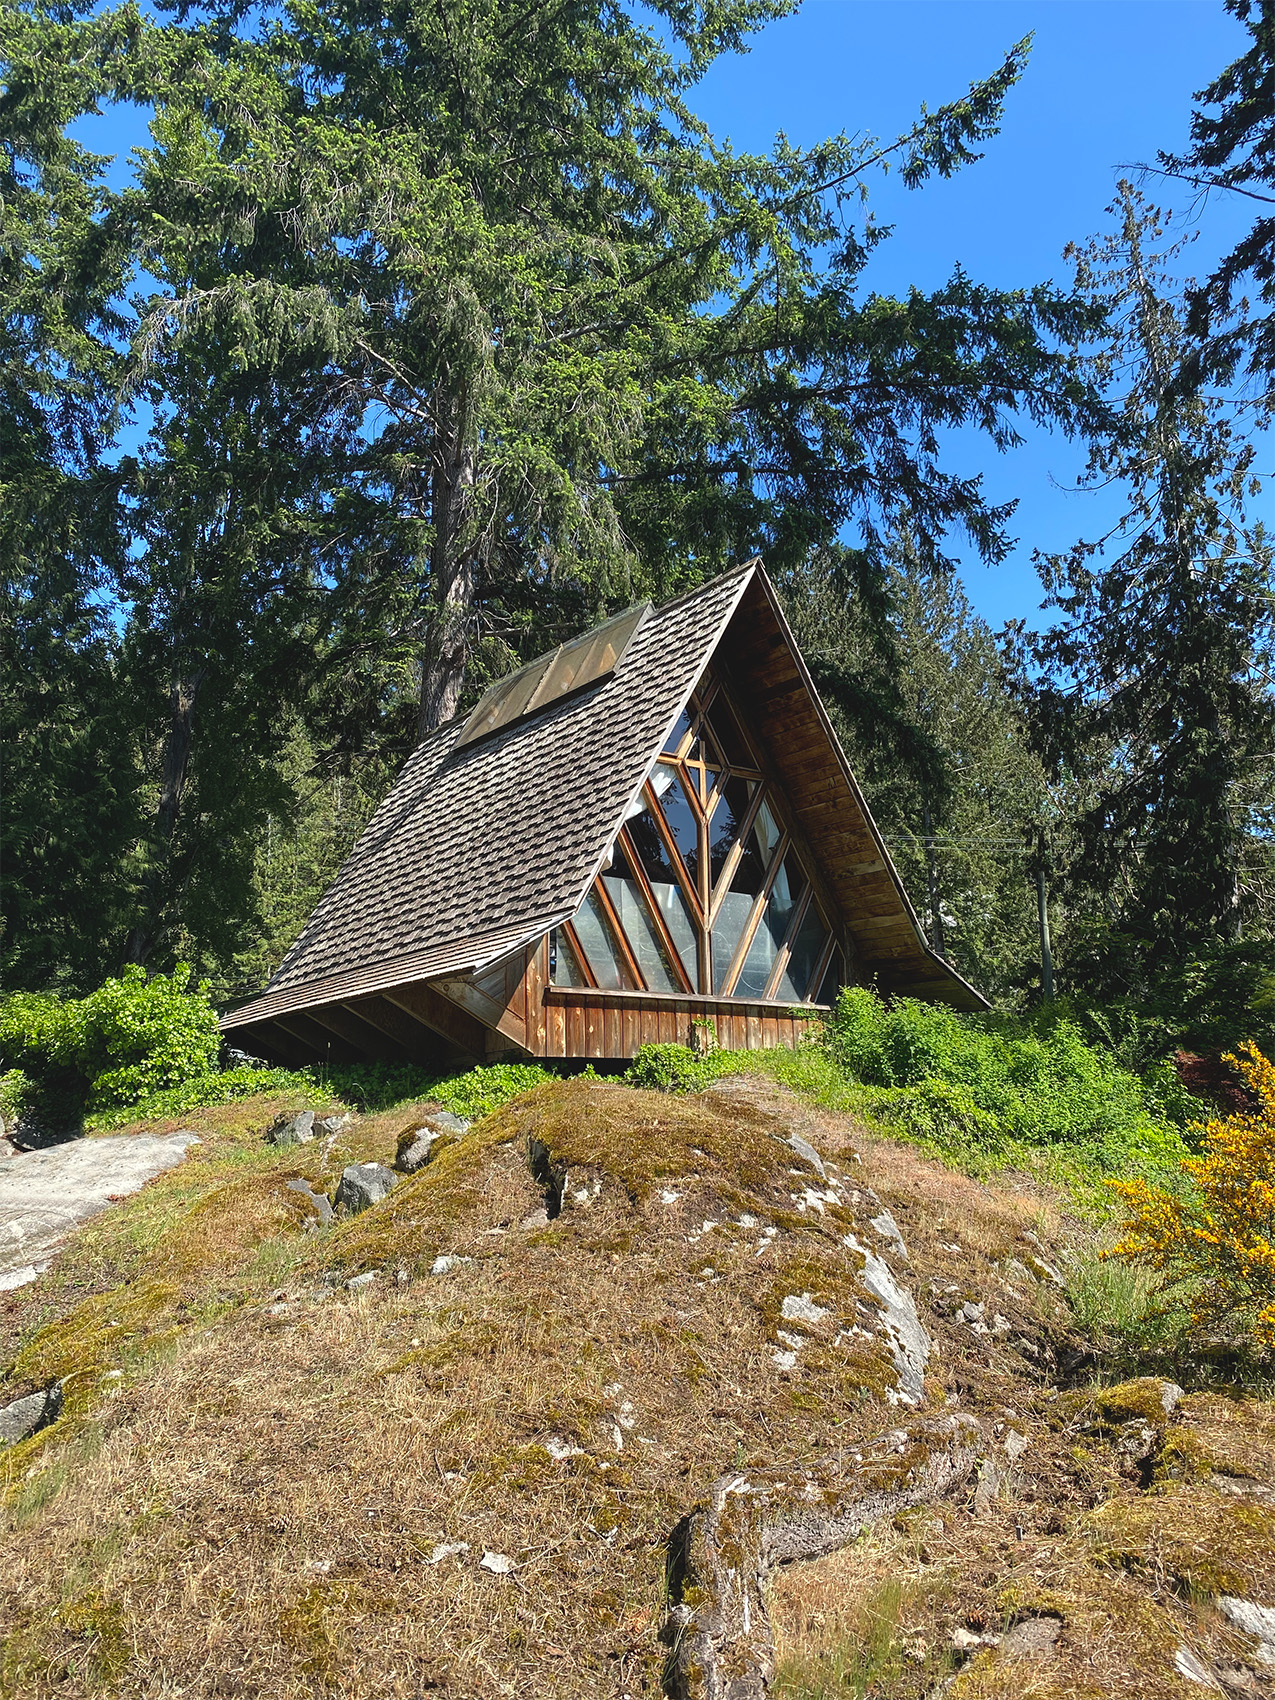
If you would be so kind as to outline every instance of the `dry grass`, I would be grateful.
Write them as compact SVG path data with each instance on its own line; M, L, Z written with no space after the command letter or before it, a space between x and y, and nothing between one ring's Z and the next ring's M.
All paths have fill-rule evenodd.
M775 1612L791 1695L872 1693L920 1700L958 1662L952 1633L1067 1599L1068 1628L1057 1670L1013 1677L1013 1693L1177 1694L1162 1671L1164 1640L1212 1619L1169 1525L1144 1510L1157 1502L1196 1522L1220 1472L1244 1476L1272 1431L1224 1400L1189 1401L1191 1444L1162 1450L1161 1486L1148 1496L1141 1467L1091 1401L1056 1394L1051 1377L1074 1334L1060 1290L1026 1264L1057 1259L1083 1231L1031 1188L981 1186L752 1080L687 1101L582 1080L545 1087L483 1123L375 1209L320 1233L304 1233L293 1175L330 1186L347 1161L391 1158L408 1112L360 1119L339 1141L280 1152L259 1140L275 1106L239 1103L192 1118L206 1139L190 1160L80 1233L28 1325L9 1381L13 1390L66 1374L73 1395L59 1424L4 1454L8 1502L0 1538L0 1693L16 1697L270 1696L272 1700L618 1696L660 1692L665 1552L672 1529L718 1472L828 1455L889 1424L882 1354L834 1346L834 1329L855 1316L857 1259L840 1243L854 1210L804 1208L799 1160L775 1136L799 1131L837 1164L849 1192L872 1185L897 1218L911 1249L910 1281L939 1345L930 1400L958 1399L989 1422L1001 1471L992 1499L911 1516L850 1551L788 1573L776 1587ZM774 1363L776 1317L783 1294L805 1291L832 1315L795 1372ZM531 1137L566 1171L566 1208L550 1223L526 1158ZM991 1647L960 1666L955 1696L1011 1694ZM1243 1580L1265 1587L1265 1532L1256 1532ZM984 1304L989 1332L976 1335L956 1312L967 1298ZM1031 1441L1015 1465L1002 1452L1011 1431ZM507 1576L481 1567L484 1552L515 1562ZM343 1281L371 1269L377 1278L357 1295ZM1235 1518L1210 1536L1235 1548Z

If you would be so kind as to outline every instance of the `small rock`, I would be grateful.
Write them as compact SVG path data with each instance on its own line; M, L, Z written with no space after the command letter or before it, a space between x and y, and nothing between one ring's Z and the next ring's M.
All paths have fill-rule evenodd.
M970 1323L981 1322L984 1317L984 1305L966 1301L956 1313L957 1318Z
M347 1112L338 1116L333 1115L317 1119L312 1123L314 1137L334 1137L353 1123L353 1116Z
M1049 1615L1027 1617L1012 1625L1002 1640L1002 1655L1008 1658L1042 1659L1053 1655L1062 1629L1061 1618Z
M983 1642L980 1635L958 1625L952 1633L951 1643L954 1648L961 1651L969 1651L981 1646Z
M505 1554L489 1551L485 1551L480 1561L480 1567L496 1575L505 1575L510 1574L517 1569L516 1562Z
M813 1146L799 1135L791 1134L787 1142L791 1149L812 1167L814 1168L821 1178L826 1178L826 1170L822 1159Z
M1186 1678L1221 1694L1221 1686L1213 1672L1195 1652L1184 1644L1176 1649L1174 1656L1174 1668Z
M61 1411L63 1402L62 1385L60 1381L44 1389L14 1401L0 1409L0 1444L12 1444L26 1438L55 1421Z
M439 1543L433 1549L427 1560L430 1565L436 1565L446 1559L463 1555L471 1549L468 1542L461 1541L452 1543Z
M1275 1667L1275 1609L1261 1606L1253 1602L1230 1596L1219 1596L1217 1603L1220 1610L1239 1629L1255 1637L1259 1643L1256 1655L1259 1662L1270 1667Z
M519 1229L526 1231L532 1231L547 1227L550 1219L546 1208L542 1207L531 1213L519 1223Z
M309 1142L314 1139L315 1112L307 1110L292 1117L279 1117L265 1135L266 1142L282 1147Z
M799 1295L788 1295L782 1300L781 1313L785 1320L803 1322L813 1325L817 1325L826 1319L830 1312L814 1304L809 1293L803 1293Z
M445 1254L436 1257L431 1266L431 1274L435 1276L446 1275L462 1265L472 1262L472 1259L452 1254Z
M309 1203L313 1205L320 1221L327 1224L334 1220L334 1211L331 1203L325 1194L315 1192L308 1181L299 1177L286 1182L288 1189L299 1194Z
M1029 1441L1027 1437L1015 1431L1011 1430L1006 1436L1003 1443L1006 1452L1011 1462L1015 1462L1028 1449Z
M889 1210L882 1210L880 1214L869 1218L870 1224L880 1236L889 1242L897 1254L905 1260L910 1260L901 1232L895 1219Z
M797 1361L796 1351L775 1349L772 1353L772 1360L777 1367L786 1371L790 1371L796 1367Z
M390 1169L378 1162L348 1165L344 1170L333 1201L337 1210L344 1210L351 1214L359 1213L382 1200L394 1187L397 1179Z
M1184 1390L1180 1385L1166 1380L1161 1382L1161 1402L1167 1419L1171 1417L1177 1405L1185 1395Z
M376 1279L375 1272L365 1272L357 1276L349 1279L344 1284L347 1290L353 1292L363 1292L372 1286Z

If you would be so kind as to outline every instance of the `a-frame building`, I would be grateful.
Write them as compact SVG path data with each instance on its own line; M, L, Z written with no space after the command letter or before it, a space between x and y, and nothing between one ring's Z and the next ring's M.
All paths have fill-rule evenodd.
M221 1021L232 1043L283 1062L409 1060L435 1066L500 1057L625 1058L649 1041L691 1042L706 1021L727 1048L792 1045L841 984L858 983L972 1010L985 1002L927 943L760 564L753 562L659 608L637 607L497 683L469 717L443 725L415 751L265 992Z

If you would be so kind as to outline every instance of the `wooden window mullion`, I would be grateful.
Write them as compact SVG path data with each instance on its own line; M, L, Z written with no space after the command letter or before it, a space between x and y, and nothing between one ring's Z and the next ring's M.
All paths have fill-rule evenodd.
M731 996L763 916L790 841L787 833L781 830L776 850L764 878L759 892L737 945L719 996Z
M734 844L715 883L715 896L710 886L710 901L706 913L706 924L711 928L725 895L729 892L731 882L762 804L767 799L768 787L759 783ZM707 876L709 871L708 858L706 853L702 859ZM782 822L776 821L781 828L781 836L788 836L782 830Z
M603 877L599 876L594 885L594 892L602 906L613 933L617 949L623 958L625 966L632 976L638 989L648 989L614 905L606 889Z
M570 944L590 986L596 988L598 984L596 975L579 938L571 922L565 922L561 930L565 932Z
M691 983L681 959L681 954L673 939L662 912L657 903L645 871L631 841L626 827L621 832L619 840L640 892L648 913L663 943L671 965L683 984L683 990L694 993L695 988Z
M666 821L653 787L648 781L644 788L648 810L651 815L669 858L670 863L685 895L690 899L693 909L693 918L697 926L703 925L703 909L698 890L691 880L680 850Z
M796 906L765 990L765 996L771 999L785 971L791 954L791 949L797 933L813 900L813 892L808 882Z
M837 947L836 935L830 931L828 938L821 952L803 1000L807 1002L815 1002L823 979L828 970L833 954Z

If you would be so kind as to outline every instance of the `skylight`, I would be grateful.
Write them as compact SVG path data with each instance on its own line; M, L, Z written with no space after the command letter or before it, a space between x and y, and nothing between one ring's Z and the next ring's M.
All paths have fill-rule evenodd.
M465 746L611 674L652 605L646 601L544 655L491 686L477 704L457 741L457 747Z

